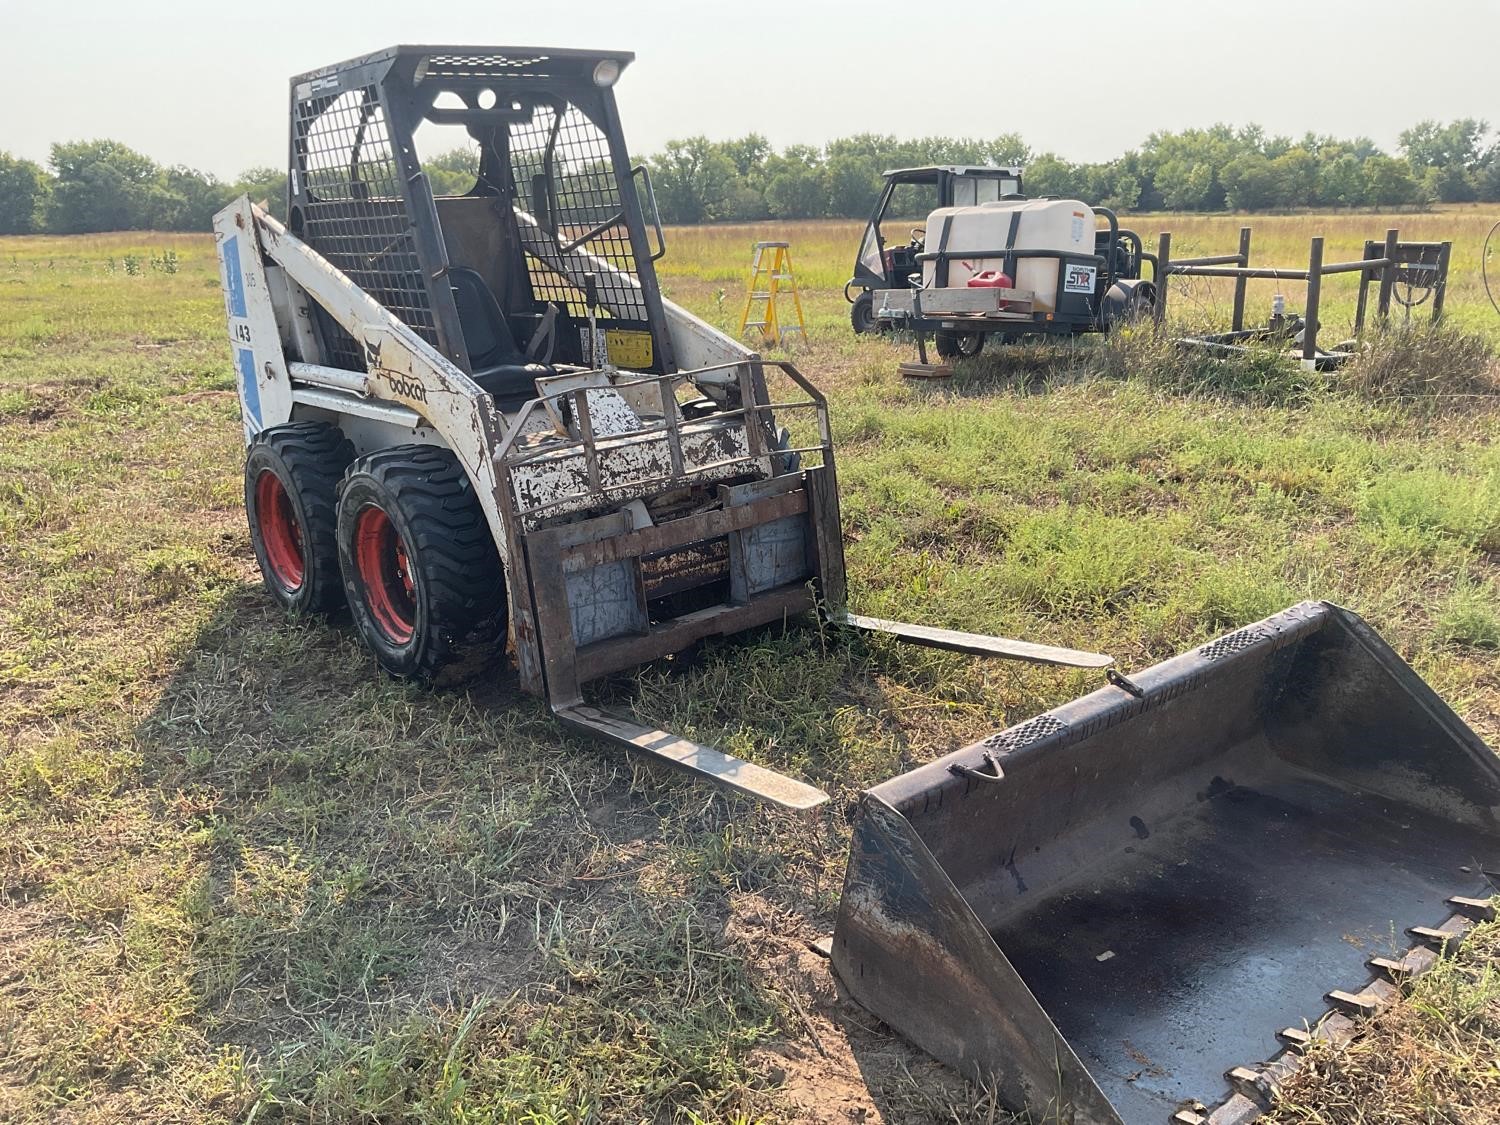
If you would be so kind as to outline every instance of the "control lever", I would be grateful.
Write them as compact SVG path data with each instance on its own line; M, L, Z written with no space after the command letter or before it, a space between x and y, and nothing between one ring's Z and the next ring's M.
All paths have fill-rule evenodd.
M594 272L588 272L583 275L584 288L589 330L589 367L597 369L607 365L607 351L604 364L599 362L599 341L597 329L598 292L597 277Z

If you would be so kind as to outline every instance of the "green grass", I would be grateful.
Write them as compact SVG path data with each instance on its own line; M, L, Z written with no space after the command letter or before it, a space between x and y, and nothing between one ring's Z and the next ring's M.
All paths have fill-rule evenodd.
M843 1001L806 943L830 931L858 789L1093 687L1089 674L1000 665L809 630L764 630L606 684L605 693L643 716L826 786L836 797L822 818L793 823L564 733L507 677L435 694L382 679L343 622L287 624L260 591L241 513L239 427L209 239L133 235L0 241L0 833L0 1120L612 1121L995 1120L991 1099L893 1038ZM1492 744L1499 738L1500 413L1482 394L1488 360L1467 344L1392 342L1361 379L1317 380L1273 361L1192 366L1148 335L988 354L943 386L899 381L900 342L850 337L841 293L855 229L843 223L790 226L811 336L792 358L832 395L853 600L866 611L1110 651L1136 668L1304 597L1327 597L1361 611ZM1494 994L1479 954L1420 990L1395 1040L1473 1104L1488 1080L1467 1065L1496 1041L1473 1007ZM663 282L675 298L723 325L737 319L752 230L672 231ZM1359 1059L1297 1092L1311 1120L1411 1120L1343 1114ZM1187 220L1181 251L1233 246L1235 220ZM1454 318L1470 332L1493 331L1465 274L1449 295ZM1399 221L1460 237L1478 220L1461 212ZM1328 219L1345 241L1383 232L1381 216Z

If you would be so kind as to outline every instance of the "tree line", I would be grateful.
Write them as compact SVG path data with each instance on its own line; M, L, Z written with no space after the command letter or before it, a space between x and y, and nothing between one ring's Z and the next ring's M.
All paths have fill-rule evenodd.
M671 141L647 159L661 215L669 223L865 217L882 188L881 172L887 168L931 164L1023 165L1027 195L1071 197L1123 211L1252 211L1299 208L1408 207L1440 202L1500 201L1500 141L1483 120L1465 118L1450 122L1424 121L1400 133L1397 154L1386 154L1368 138L1343 139L1309 133L1301 139L1269 135L1256 125L1152 133L1141 146L1105 163L1074 163L1052 152L1036 152L1013 132L987 140L935 137L906 140L871 133L836 139L821 146L791 145L778 151L759 133L721 142L701 136ZM115 140L56 143L45 166L0 151L0 233L80 233L132 229L207 230L214 211L242 193L284 209L286 174L275 168L251 168L229 182L183 165L163 166ZM459 149L426 162L437 193L462 193L473 181L473 154Z
M1301 208L1408 207L1440 202L1500 201L1500 140L1482 120L1463 119L1451 122L1424 121L1400 133L1398 154L1386 154L1368 138L1343 139L1309 133L1301 139L1269 135L1257 125L1152 133L1141 146L1105 163L1075 163L1053 152L1036 152L1014 133L983 141L931 136L910 141L870 133L838 139L822 147L790 146L778 152L759 134L719 143L700 136L672 142L648 159L663 220L676 223L868 216L882 187L881 172L888 168L934 164L1022 165L1027 195L1071 197L1122 211L1254 211Z

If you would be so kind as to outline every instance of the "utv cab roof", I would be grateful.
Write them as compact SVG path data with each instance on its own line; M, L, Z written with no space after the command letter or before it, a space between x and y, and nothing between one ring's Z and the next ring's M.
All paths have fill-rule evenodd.
M1022 168L1015 166L938 165L931 165L887 170L881 174L887 179L913 177L926 174L944 172L955 175L992 176L1018 176L1022 174Z

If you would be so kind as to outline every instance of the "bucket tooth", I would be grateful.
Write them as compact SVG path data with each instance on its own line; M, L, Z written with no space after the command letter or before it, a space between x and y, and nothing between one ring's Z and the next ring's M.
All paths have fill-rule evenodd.
M1305 1050L1313 1041L1315 1037L1313 1033L1305 1028L1293 1027L1288 1027L1276 1032L1277 1037L1291 1049L1298 1051Z
M1380 999L1368 992L1354 993L1342 990L1333 990L1326 995L1325 999L1345 1014L1357 1017L1367 1017L1377 1012L1382 1005Z
M1460 947L1466 930L1456 927L1448 928L1451 923L1445 923L1443 927L1437 928L1422 926L1409 927L1406 932L1424 944L1440 950L1453 951Z
M1269 1106L1276 1096L1275 1087L1263 1071L1244 1066L1238 1066L1227 1071L1225 1077L1241 1095Z
M1171 1117L1171 1125L1207 1125L1209 1118L1192 1109L1180 1109Z
M1399 959L1395 959L1379 956L1369 958L1366 962L1367 966L1392 983L1398 984L1406 980L1413 975L1414 970L1408 962L1408 955Z
M1452 907L1456 912L1473 921L1480 922L1486 922L1494 920L1496 913L1493 899L1461 896L1452 896L1447 899L1447 904Z

